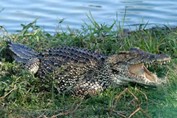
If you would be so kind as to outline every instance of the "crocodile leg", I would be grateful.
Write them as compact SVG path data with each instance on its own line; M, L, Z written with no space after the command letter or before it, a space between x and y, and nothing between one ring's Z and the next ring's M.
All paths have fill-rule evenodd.
M25 65L25 68L28 70L30 70L28 71L34 74L38 71L40 63L40 60L37 58L32 58L30 59L29 59Z

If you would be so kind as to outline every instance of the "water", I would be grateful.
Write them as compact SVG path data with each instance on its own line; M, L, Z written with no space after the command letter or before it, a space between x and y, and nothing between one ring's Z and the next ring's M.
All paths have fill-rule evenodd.
M125 21L125 25L127 26L142 23L163 24L176 26L177 22L177 0L86 0L30 0L0 0L0 26L4 26L8 32L14 32L22 28L20 24L26 24L31 22L38 18L37 24L43 28L47 31L52 33L56 31L60 25L60 20L64 18L64 22L61 25L64 30L69 26L70 28L75 29L79 29L84 22L88 22L87 14L91 13L96 21L100 23L112 24L114 20L122 21L124 19ZM124 17L126 11L126 17ZM117 13L117 18L116 16Z

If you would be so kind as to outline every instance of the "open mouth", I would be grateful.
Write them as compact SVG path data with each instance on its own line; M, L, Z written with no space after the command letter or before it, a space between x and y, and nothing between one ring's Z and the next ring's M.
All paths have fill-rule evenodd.
M141 78L146 80L144 81L151 82L156 82L161 79L157 76L157 75L153 73L149 70L148 69L147 65L146 67L144 63L139 63L141 64L133 64L129 66L129 72L134 76L138 78ZM168 62L170 62L170 60L165 61L157 63L160 65L165 64Z

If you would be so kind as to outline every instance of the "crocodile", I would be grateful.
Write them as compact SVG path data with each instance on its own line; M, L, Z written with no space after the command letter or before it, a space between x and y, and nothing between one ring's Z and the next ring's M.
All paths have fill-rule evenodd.
M159 85L163 85L167 80L166 76L162 78L159 77L155 74L149 71L147 65L159 65L167 63L171 60L170 56L163 54L155 54L144 51L138 48L132 48L128 51L121 51L117 54L109 55L105 55L92 51L85 49L74 47L68 47L50 48L45 50L41 52L37 52L30 48L22 44L18 43L11 42L9 41L7 45L8 53L17 63L22 63L23 67L33 74L39 78L42 83L46 84L51 83L53 80L54 86L59 93L68 92L68 91L74 94L79 95L94 95L110 87L114 86L119 87L117 86L127 85L131 83L142 85L155 87Z

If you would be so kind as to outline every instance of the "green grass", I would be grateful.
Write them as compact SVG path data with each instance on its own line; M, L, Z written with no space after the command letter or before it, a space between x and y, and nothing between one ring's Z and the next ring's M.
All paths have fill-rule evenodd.
M177 30L168 28L162 29L163 28L158 28L151 30L144 30L132 32L128 35L122 31L124 30L119 27L119 23L114 22L111 26L104 24L99 24L92 18L90 18L91 24L84 24L80 30L72 30L57 32L53 35L46 32L36 25L36 21L33 22L26 25L22 25L22 30L14 34L10 34L1 28L2 34L5 34L0 37L0 62L1 60L0 69L0 116L5 117L69 117L91 117L89 118L108 117L137 118L141 117L148 118L175 118L177 115L177 73L176 75L177 69L176 65L177 63ZM97 51L107 55L117 53L121 50L127 50L131 47L139 47L144 50L154 53L165 53L171 56L172 60L165 71L167 74L169 80L169 84L156 88L146 88L138 86L120 87L109 89L98 95L83 99L75 96L61 95L55 94L51 88L51 92L40 91L39 77L38 79L23 69L19 64L6 62L4 58L5 54L5 50L6 45L5 40L7 40L10 39L15 42L19 42L27 45L38 51L41 51L50 47L57 47L62 45L82 47ZM118 27L117 29L112 28L114 27ZM159 73L163 70L162 68Z

